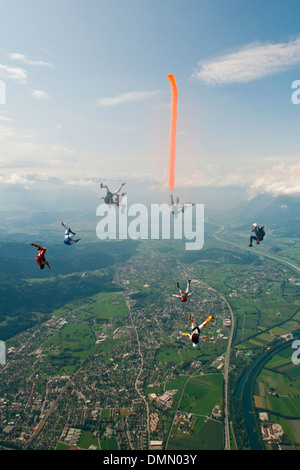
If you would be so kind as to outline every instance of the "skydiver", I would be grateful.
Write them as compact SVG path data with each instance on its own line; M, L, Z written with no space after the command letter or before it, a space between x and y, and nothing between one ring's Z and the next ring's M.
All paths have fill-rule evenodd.
M64 243L68 245L71 245L77 243L81 238L76 239L72 238L77 234L70 229L72 228L67 227L63 222L62 220L61 223L61 224L65 229Z
M265 237L265 233L264 229L267 228L264 226L260 227L256 224L258 223L253 223L253 227L252 232L256 233L254 234L256 235L250 236L250 240L249 247L252 247L252 241L255 240L256 240L256 244L260 244L260 241L263 241L264 235Z
M117 190L113 191L110 191L107 185L104 185L102 182L100 185L100 188L106 188L107 192L106 196L104 197L100 197L100 199L103 199L106 204L110 205L114 205L119 206L120 202L120 198L124 196L126 193L119 194L122 188L126 183L122 183Z
M181 210L184 214L184 207L188 207L195 206L195 204L193 203L183 203L178 205L181 207Z
M46 260L45 256L46 250L46 248L42 247L39 245L32 243L31 244L31 245L36 247L39 250L37 256L36 255L36 260L40 267L40 269L44 269L45 265L47 265L50 270L50 266L49 264Z
M174 200L172 194L171 197L171 202L172 214L175 214L176 211L176 215L180 212L184 213L184 210L185 206L188 207L194 206L196 204L192 203L182 203L182 205L179 201L179 197L176 198L176 203L174 203Z
M178 213L178 209L179 199L177 196L176 203L174 203L173 195L172 194L170 195L171 199L171 204L172 214L174 215L176 211L176 215Z
M197 344L204 339L209 339L209 337L207 336L201 336L200 331L214 318L211 314L201 325L195 327L194 324L194 318L189 314L188 318L191 323L192 334L184 333L180 332L183 336L187 336L192 342L193 343L193 347L197 347Z
M194 293L190 292L189 293L191 280L189 279L187 282L186 290L183 292L180 287L179 283L177 283L177 286L179 290L179 295L177 294L172 294L173 296L181 299L181 302L187 302L188 298L189 297Z

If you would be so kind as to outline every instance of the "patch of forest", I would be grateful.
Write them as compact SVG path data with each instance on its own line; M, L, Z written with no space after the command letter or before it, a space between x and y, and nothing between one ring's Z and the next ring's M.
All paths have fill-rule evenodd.
M35 260L37 249L22 243L0 243L0 339L5 340L33 326L38 322L46 321L53 311L74 300L91 296L102 291L121 291L120 287L113 284L115 263L124 262L135 253L138 244L130 240L119 242L109 242L78 246L62 246L52 245L47 250L46 257L50 264L51 268L40 269ZM94 273L100 269L100 274Z

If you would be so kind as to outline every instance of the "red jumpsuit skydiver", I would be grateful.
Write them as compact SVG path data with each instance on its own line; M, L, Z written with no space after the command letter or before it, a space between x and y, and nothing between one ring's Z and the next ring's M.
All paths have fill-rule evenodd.
M50 266L49 264L46 260L45 256L46 250L46 248L42 247L39 245L32 243L31 245L36 247L39 250L37 256L36 255L36 260L40 267L40 269L44 269L45 265L47 265L50 270Z

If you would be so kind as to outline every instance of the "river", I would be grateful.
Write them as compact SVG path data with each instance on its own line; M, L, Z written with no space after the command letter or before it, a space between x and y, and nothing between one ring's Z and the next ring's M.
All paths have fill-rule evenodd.
M250 444L252 450L262 450L261 441L258 436L256 428L255 413L256 412L253 403L253 388L254 382L259 372L270 359L277 353L283 349L287 348L292 343L288 342L284 342L267 351L265 351L256 357L246 369L243 373L238 381L233 397L242 401L242 405L243 413L249 438ZM300 337L300 335L294 335L294 339ZM293 351L291 347L291 357Z

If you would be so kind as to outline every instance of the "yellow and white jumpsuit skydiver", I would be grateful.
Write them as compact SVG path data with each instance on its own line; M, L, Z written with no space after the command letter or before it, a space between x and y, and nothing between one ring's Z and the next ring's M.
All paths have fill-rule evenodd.
M189 314L188 318L191 323L192 333L190 334L186 333L182 333L183 336L187 336L192 342L194 347L196 347L199 342L200 341L204 339L209 339L209 337L207 336L201 336L200 332L214 317L211 315L201 324L195 327L194 324L194 318Z

